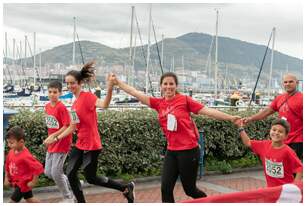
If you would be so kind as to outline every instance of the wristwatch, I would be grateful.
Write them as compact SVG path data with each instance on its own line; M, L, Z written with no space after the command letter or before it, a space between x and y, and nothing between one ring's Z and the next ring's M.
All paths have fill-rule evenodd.
M238 129L239 134L241 132L246 130L242 127L241 127L239 128Z

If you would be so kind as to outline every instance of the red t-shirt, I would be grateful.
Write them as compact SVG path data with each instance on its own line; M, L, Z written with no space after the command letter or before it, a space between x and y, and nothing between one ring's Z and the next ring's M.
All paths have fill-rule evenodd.
M27 192L33 189L29 187L26 184L32 180L34 175L38 176L39 175L44 172L43 166L36 158L35 159L26 147L22 150L22 151L16 154L15 154L14 150L11 149L8 154L6 158L5 167L6 174L8 175L10 183L14 186L18 186L20 188L21 192Z
M52 106L49 102L45 107L45 119L48 129L48 135L50 135L55 132L62 128L64 126L69 126L70 122L70 118L69 113L65 105L60 101L58 101L55 106ZM48 146L48 152L51 153L67 153L70 149L70 148L72 141L72 134L70 134L58 141Z
M284 146L280 148L272 148L272 140L265 140L261 141L255 140L251 140L251 148L253 152L259 155L261 159L264 169L267 185L268 187L272 187L282 185L287 183L291 183L295 180L293 174L298 172L302 172L302 167L303 167L301 162L295 153L288 145L284 144Z
M100 136L98 130L97 118L96 107L96 103L97 97L90 92L86 92L82 91L79 96L74 102L71 108L72 112L74 111L77 114L72 116L72 121L77 122L76 126L77 132L77 136L78 138L76 143L76 147L81 150L97 150L102 148ZM75 118L77 120L73 120Z
M191 119L190 112L197 114L204 106L191 98L191 97L179 94L176 94L174 98L170 100L166 100L165 98L158 98L150 97L150 107L154 109L158 112L158 117L160 125L166 137L167 141L167 150L186 150L194 148L198 146L198 140L199 136L197 127ZM177 121L177 127L176 131L169 131L167 128L167 122L168 114L174 115Z
M285 93L276 97L272 102L269 107L278 112L280 118L285 117L289 123L291 128L287 138L285 142L287 144L295 142L303 142L303 94L300 92L296 92L293 96L289 96L288 93Z

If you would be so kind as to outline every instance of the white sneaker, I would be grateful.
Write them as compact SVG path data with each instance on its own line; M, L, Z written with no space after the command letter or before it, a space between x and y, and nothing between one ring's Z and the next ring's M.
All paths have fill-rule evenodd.
M75 203L74 198L65 198L60 202L63 203L74 203L74 201Z

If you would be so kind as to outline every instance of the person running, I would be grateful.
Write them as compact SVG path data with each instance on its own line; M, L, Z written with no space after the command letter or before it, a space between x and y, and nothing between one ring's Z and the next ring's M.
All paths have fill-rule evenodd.
M82 203L86 202L77 173L80 168L84 168L84 174L88 183L115 189L121 191L128 201L129 203L133 203L135 197L134 192L135 182L130 182L127 184L122 184L104 176L97 176L98 157L102 149L101 139L98 130L96 108L107 108L111 100L113 84L110 74L107 79L107 94L104 100L98 99L95 95L90 92L86 92L82 90L82 83L90 83L95 78L94 69L94 62L89 62L83 66L83 68L79 71L73 70L68 72L65 77L68 89L72 92L75 98L71 108L71 122L68 128L60 134L46 143L50 144L65 137L75 131L77 134L77 140L75 145L72 149L69 156L66 172L69 182L77 202Z
M122 90L135 97L144 104L154 109L158 112L158 117L159 123L167 140L167 149L163 165L161 184L162 202L175 202L173 192L177 180L179 176L186 194L187 195L193 198L207 197L206 193L196 187L196 180L200 155L198 140L199 136L198 130L195 124L191 119L190 112L197 114L204 115L221 120L228 120L233 122L239 119L240 117L226 114L214 109L208 108L191 98L191 97L180 94L177 90L178 86L178 80L175 73L168 72L161 75L160 82L161 92L164 96L160 98L150 97L121 81L115 77L115 84L119 86Z
M40 202L39 200L33 197L32 189L36 184L38 180L39 175L43 173L43 165L35 158L33 156L25 146L25 134L23 129L19 126L15 126L10 129L7 134L7 144L10 149L6 157L5 166L5 175L4 186L8 187L9 186L13 187L14 191L11 197L10 201L15 203L20 202L23 197L27 203L31 203Z
M302 180L302 164L301 162L293 150L287 145L284 142L287 137L290 130L290 126L286 120L282 119L277 119L272 122L270 132L270 140L250 140L250 138L245 131L244 127L245 125L244 121L237 121L236 124L239 128L238 129L243 144L250 148L254 153L259 155L263 165L266 179L267 186L270 187L279 186L284 184ZM294 179L294 174L296 175Z
M296 76L292 74L285 74L283 77L283 87L286 92L278 96L273 100L269 106L257 113L249 117L244 118L244 123L248 124L248 123L259 120L262 120L278 111L279 118L284 118L290 123L291 129L285 141L285 144L289 145L296 153L300 160L304 159L303 158L303 94L297 90L298 81Z
M65 160L70 149L72 141L72 134L70 134L60 140L55 142L47 147L47 150L45 164L45 175L51 179L53 179L61 193L63 197L63 201L61 202L73 203L74 201L73 195L69 188L69 182L67 177L64 173L63 169ZM48 139L54 139L68 127L70 123L70 118L69 113L65 105L59 100L62 90L62 84L58 81L53 81L48 84L48 94L50 102L46 104L45 109L45 119L48 130ZM48 142L47 138L44 142Z

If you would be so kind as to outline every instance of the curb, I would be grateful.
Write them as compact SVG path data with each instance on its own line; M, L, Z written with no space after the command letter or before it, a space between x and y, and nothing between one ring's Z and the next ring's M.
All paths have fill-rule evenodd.
M42 187L34 188L33 191L35 194L44 193L58 192L58 190L57 186L48 186L46 187ZM144 177L136 178L133 180L135 183L147 183L156 181L160 181L161 177L162 176L152 176L148 177ZM255 167L245 168L241 168L233 169L231 173L228 174L243 172L254 171L262 170L262 166L257 166ZM206 176L223 175L227 175L219 171L205 171L203 176L200 179L200 180L204 178ZM82 188L87 188L94 187L97 185L88 184L88 183L81 180ZM3 197L10 197L13 191L12 189L8 190L3 190ZM127 182L121 179L113 179L121 183L125 182Z

